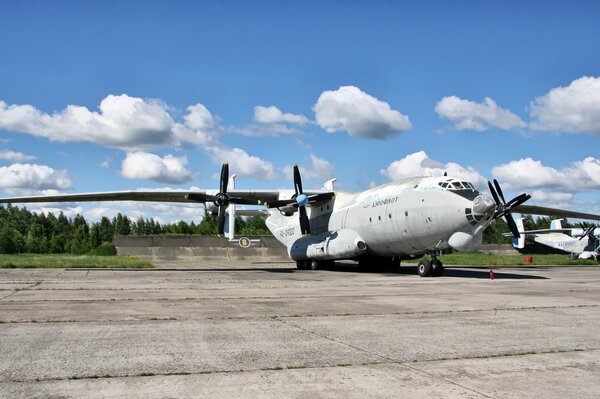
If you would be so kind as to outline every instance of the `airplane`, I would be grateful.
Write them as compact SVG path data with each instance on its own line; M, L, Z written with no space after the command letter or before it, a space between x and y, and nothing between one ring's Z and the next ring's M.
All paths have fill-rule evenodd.
M336 260L355 260L364 268L375 267L398 268L401 260L416 259L426 254L431 255L431 260L424 258L419 261L417 270L420 277L441 276L444 265L438 257L442 251L451 248L460 251L474 251L481 245L483 232L493 220L501 217L505 219L514 237L519 237L519 231L512 216L512 212L596 220L600 220L600 215L541 207L524 205L530 196L524 193L506 202L498 181L487 182L492 198L479 191L465 179L447 176L435 177L411 177L355 193L334 190L334 179L328 181L322 189L304 191L299 167L294 164L293 171L294 190L228 190L230 183L228 163L223 163L221 171L219 190L157 191L121 191L25 197L0 198L0 203L24 203L90 201L148 201L211 204L216 208L219 235L225 233L226 219L234 219L236 205L261 205L267 212L266 225L277 239L287 247L288 254L300 270L317 269L331 264ZM230 237L234 231L229 224Z
M536 242L571 254L571 258L590 259L594 259L600 262L600 228L594 225L588 226L583 223L582 228L566 228L562 226L563 219L558 219L552 220L549 229L525 230L523 220L524 219L520 218L515 220L520 234L519 238L513 238L513 247L517 249L524 249L526 238L532 238Z

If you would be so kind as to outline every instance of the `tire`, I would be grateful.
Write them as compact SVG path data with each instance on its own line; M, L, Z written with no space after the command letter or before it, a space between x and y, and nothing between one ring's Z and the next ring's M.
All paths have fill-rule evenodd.
M303 260L298 260L300 261L296 261L298 271L299 270L307 270L307 262L309 261Z
M430 261L426 259L423 259L419 262L418 267L418 272L419 276L423 277L427 277L431 276L432 272L433 269Z
M320 266L319 261L315 260L309 260L307 261L308 265L307 269L312 270L318 270Z
M444 268L443 269L443 264L440 260L436 259L436 260L431 262L432 266L432 271L431 275L435 277L438 277L442 275Z

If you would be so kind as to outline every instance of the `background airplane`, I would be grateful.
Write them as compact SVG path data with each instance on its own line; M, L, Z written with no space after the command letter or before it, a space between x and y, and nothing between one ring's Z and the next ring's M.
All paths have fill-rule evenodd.
M562 219L557 219L552 221L549 229L525 230L523 220L524 219L520 218L515 220L519 231L519 238L513 238L513 247L520 249L524 249L528 238L532 239L537 243L569 253L574 257L578 257L584 259L597 259L600 263L600 228L594 225L588 226L584 224L581 228L567 228L562 225Z
M415 177L393 182L357 193L334 191L333 180L329 181L323 190L304 191L298 166L294 165L293 174L294 190L246 190L230 189L229 167L227 163L222 166L219 190L173 191L128 191L25 197L0 198L0 203L61 202L84 201L150 201L212 204L216 207L219 234L226 232L227 218L235 219L235 205L260 205L267 208L266 224L275 237L287 247L288 253L300 269L315 269L341 259L357 260L364 267L399 267L401 259L414 259L429 253L432 259L420 259L417 271L421 277L442 275L443 265L437 256L444 250L451 248L461 251L474 251L481 245L483 232L495 218L505 218L513 237L519 237L519 230L511 214L515 212L600 220L600 215L541 207L523 205L531 197L525 193L506 201L498 181L488 184L492 198L481 193L470 183L460 178L446 176L436 177Z

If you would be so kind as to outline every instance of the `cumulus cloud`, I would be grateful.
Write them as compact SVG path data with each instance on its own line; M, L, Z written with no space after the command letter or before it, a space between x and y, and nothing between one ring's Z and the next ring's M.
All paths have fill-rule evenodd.
M0 129L24 133L57 141L86 141L105 146L127 149L136 148L155 148L166 145L180 146L199 145L208 143L218 135L218 130L212 130L212 116L201 103L188 107L183 123L177 123L170 114L166 105L159 101L151 99L147 100L123 95L109 95L101 101L98 113L83 106L69 105L61 111L50 114L42 112L31 105L10 105L0 100Z
M543 165L541 161L528 158L513 161L493 168L492 175L504 184L510 189L539 188L546 188L565 192L595 190L600 189L600 159L592 157L588 157L580 161L573 162L570 166L561 169L557 169Z
M520 118L508 110L499 107L495 101L487 96L482 103L479 103L468 100L462 99L456 96L447 96L438 102L435 109L439 116L451 122L453 128L459 130L469 130L484 131L490 128L497 128L505 130L516 129L520 129L526 127L526 123Z
M247 136L255 137L268 136L275 136L287 134L298 134L303 131L299 128L309 122L308 118L300 114L284 113L274 106L264 107L266 106L256 106L254 109L254 123L246 126L236 127L230 127L230 131Z
M299 165L300 172L303 180L314 179L318 179L322 181L326 181L332 177L335 169L334 165L330 162L313 154L310 154L311 162L310 168L305 168ZM283 174L291 179L292 179L293 175L293 165L288 165L283 168Z
M313 108L316 115L316 123L328 132L347 131L350 135L369 139L389 139L395 134L412 128L409 118L398 111L392 109L389 104L370 95L353 86L342 86L336 91L324 91L319 97Z
M49 190L61 190L71 188L72 182L67 172L63 170L57 170L45 165L16 163L11 165L0 168L0 187L8 192L20 195L26 195L40 193Z
M239 177L251 177L260 180L272 180L276 178L276 174L272 164L258 157L250 155L240 148L229 148L221 146L211 146L206 148L213 159L216 163L228 162L230 167L230 173L234 173Z
M429 158L425 151L420 151L408 155L402 159L392 162L387 168L380 171L382 175L389 177L392 180L399 180L410 177L421 176L442 176L446 171L449 177L455 177L465 179L479 188L486 186L486 179L472 167L464 167L456 163L451 162L444 164Z
M570 202L574 197L573 193L561 192L548 192L540 190L535 190L531 192L532 200L536 201L547 202L559 202L563 203L566 202Z
M284 113L274 106L264 107L266 106L256 106L254 109L254 119L256 122L268 124L275 123L286 123L303 125L308 123L308 119L303 115L300 114Z
M184 167L188 162L186 157L176 157L169 155L162 157L154 154L142 152L135 152L133 153L128 153L121 166L121 176L131 179L146 179L159 182L175 184L180 184L192 180L195 176Z
M1 151L0 152L0 159L5 160L7 160L13 162L19 162L33 160L37 158L34 156L24 154L20 152L16 152L8 150L3 150Z
M546 95L536 98L529 106L532 121L530 125L532 129L543 131L551 131L573 133L588 133L600 135L600 78L592 77L582 77L571 82L570 86L553 88Z

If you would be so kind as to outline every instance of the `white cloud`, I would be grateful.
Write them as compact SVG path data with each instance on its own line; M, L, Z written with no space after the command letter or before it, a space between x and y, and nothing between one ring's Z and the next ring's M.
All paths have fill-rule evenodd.
M0 168L0 188L4 189L8 192L21 195L31 195L39 193L45 190L61 190L71 188L72 182L66 171L62 170L56 170L46 165L28 164L15 163L11 165Z
M328 161L322 158L320 158L314 154L310 154L311 162L311 167L309 168L299 167L302 179L305 180L314 179L318 179L324 182L332 177L335 169L334 165ZM294 178L293 177L293 165L288 165L283 168L283 174L290 179Z
M166 145L183 146L207 144L218 135L218 129L208 129L213 126L212 117L206 108L201 103L188 107L183 124L175 122L169 113L166 105L157 100L146 100L122 94L123 95L109 95L101 101L98 113L82 106L70 105L61 111L50 114L45 113L30 105L10 105L0 100L0 129L24 133L57 141L86 141L106 146L126 149L139 148L155 148Z
M131 179L146 179L159 182L175 184L183 183L192 180L195 176L184 167L188 162L186 157L175 157L169 154L162 158L158 155L142 152L136 152L134 153L128 153L126 158L122 162L121 172L122 176Z
M316 123L328 132L347 131L350 135L370 139L387 139L398 133L412 128L409 118L398 111L392 109L388 103L375 98L353 86L343 86L335 91L326 91L322 92L313 108L316 115Z
M308 119L303 115L300 114L284 113L274 106L264 107L266 106L256 106L254 109L254 120L257 122L266 124L279 123L286 123L303 125L308 123Z
M444 164L429 158L425 151L420 151L408 155L401 159L393 162L385 169L381 169L381 174L388 177L393 180L400 180L406 178L418 176L442 176L446 171L449 177L455 177L465 179L479 188L485 187L487 183L484 177L472 167L464 167L456 163L451 162Z
M13 162L19 162L33 160L37 158L34 156L27 155L20 152L16 152L8 150L2 150L4 151L0 151L0 159L7 160Z
M240 148L228 148L220 146L211 146L206 148L216 163L228 162L230 167L230 174L236 174L239 178L250 177L260 180L272 180L276 178L276 174L272 164L258 157L250 155Z
M547 202L570 202L574 197L573 193L563 192L548 192L540 190L535 190L531 192L532 200L536 201Z
M435 109L439 116L448 120L452 123L453 128L459 130L469 130L484 131L494 127L505 130L516 129L520 129L526 127L526 123L520 118L508 110L499 107L493 99L486 97L482 103L478 103L468 100L462 99L456 96L447 96L438 102Z
M509 189L540 188L548 188L564 192L595 190L600 189L600 159L592 157L588 157L581 161L574 162L569 166L559 170L542 164L542 162L528 157L495 167L492 170L493 176Z
M530 125L532 129L543 131L551 131L573 133L590 133L600 135L600 78L584 76L571 82L570 86L553 88L546 94L533 100L529 107L532 120Z
M246 126L238 127L230 127L229 131L247 136L254 137L271 136L275 136L287 134L298 134L303 131L298 128L310 122L304 115L287 113L282 113L277 107L273 106L266 107L257 105L254 109L254 123Z

